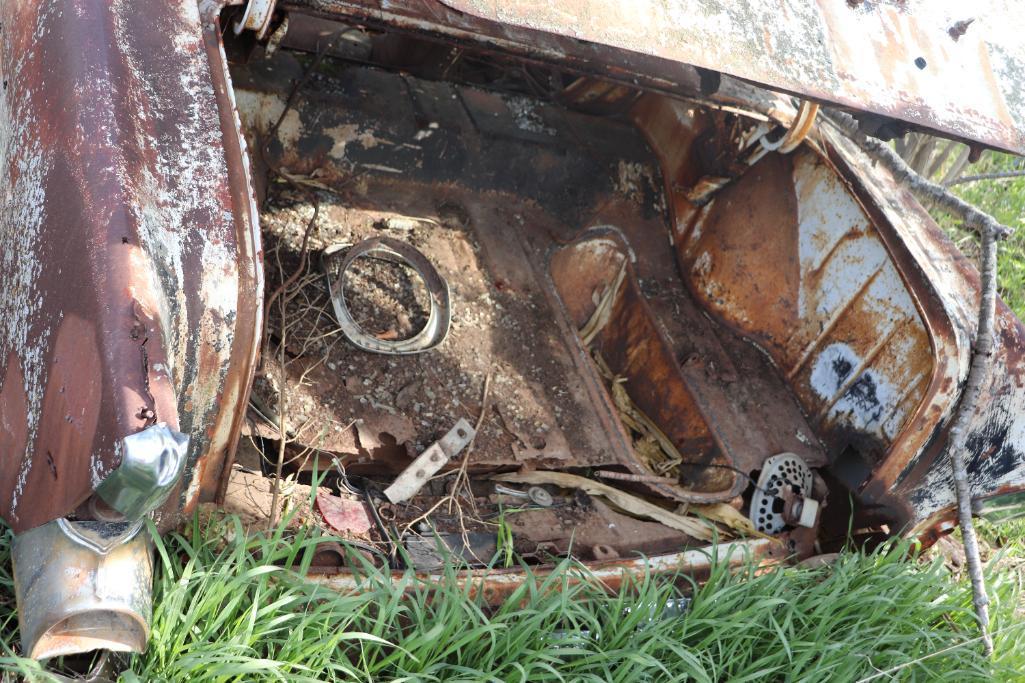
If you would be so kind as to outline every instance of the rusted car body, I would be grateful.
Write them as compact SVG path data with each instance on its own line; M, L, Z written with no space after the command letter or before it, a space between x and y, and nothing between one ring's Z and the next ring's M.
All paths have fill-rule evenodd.
M815 474L803 497L827 506L812 522L708 551L703 541L551 488L565 507L528 510L511 523L521 553L537 559L574 552L611 586L642 565L702 577L712 556L740 562L739 547L769 561L806 556L859 530L866 536L900 532L930 543L956 523L947 431L971 360L979 295L979 275L906 189L815 113L813 102L846 106L869 132L884 137L919 129L1007 152L1025 153L1025 52L1014 42L1012 5L974 19L923 3L799 3L777 10L716 8L715 3L505 2L449 0L118 3L11 0L0 4L0 274L0 514L16 533L15 566L27 655L42 658L100 647L137 650L146 643L148 562L141 561L139 519L151 515L162 532L174 527L201 502L224 500L241 433L275 451L284 434L249 424L247 413L286 389L306 406L276 420L335 425L289 441L353 476L385 486L458 417L478 417L481 383L494 392L466 468L479 487L487 474L558 470L611 473L636 495L671 505L731 504L760 525L751 494L769 456L791 453ZM342 344L311 347L327 361L320 365L286 342L274 287L334 242L370 237L412 216L407 238L433 262L452 293L454 324L442 346L414 356L388 357ZM999 303L996 352L965 446L976 508L1010 515L1025 492L1025 327ZM661 469L624 410L655 426L680 458ZM329 224L299 242L286 228L287 210L319 216ZM479 580L487 598L499 601L522 574L492 570ZM89 565L76 593L36 566ZM108 570L140 591L102 601ZM265 349L259 381L252 384L264 340L298 364L290 371ZM356 586L343 567L313 577L344 590ZM335 321L319 316L308 331L310 341L334 335ZM410 520L440 496L431 497L389 513ZM383 399L372 391L400 374L410 380ZM490 489L478 492L482 506L501 504ZM330 295L316 279L310 297Z

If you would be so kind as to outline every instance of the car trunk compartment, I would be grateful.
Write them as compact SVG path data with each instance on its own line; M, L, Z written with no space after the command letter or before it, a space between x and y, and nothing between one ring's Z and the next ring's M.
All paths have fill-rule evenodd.
M779 187L815 154L799 149L797 163L773 153L747 164L735 148L760 122L617 91L613 109L591 97L601 86L576 83L561 96L531 91L529 67L497 59L451 77L428 62L408 71L281 50L233 68L236 100L256 163L268 287L267 346L254 388L248 428L250 468L273 471L285 429L284 471L300 478L327 471L335 493L378 493L461 418L480 427L468 450L454 457L407 502L385 505L386 515L363 540L382 544L431 534L460 536L457 554L484 564L494 552L496 532L510 532L508 550L540 564L565 553L595 561L704 546L704 541L650 520L637 520L585 493L547 485L553 506L538 506L488 480L493 473L559 470L598 479L664 507L724 504L745 514L765 459L792 452L811 469L828 467L839 453L876 453L842 431L843 416L829 415L881 353L854 360L829 397L809 396L801 374L820 338L792 348L766 326L790 306L786 291L772 294L796 262L760 258L752 226L785 225L802 199ZM334 317L321 255L381 236L418 248L449 285L452 327L441 346L412 356L371 353L347 343ZM425 295L414 274L392 263L362 257L346 273L347 304L365 331L386 340L411 335L426 318ZM840 311L820 313L819 330L827 337L854 304L841 296ZM463 471L468 481L464 509L452 504ZM901 401L913 402L921 381L904 386ZM745 201L765 197L761 216ZM819 239L828 253L843 249ZM876 281L885 262L866 276ZM818 498L827 486L816 476Z

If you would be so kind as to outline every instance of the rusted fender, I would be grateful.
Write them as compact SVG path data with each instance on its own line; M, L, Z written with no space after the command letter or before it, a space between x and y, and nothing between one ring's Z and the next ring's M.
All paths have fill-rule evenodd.
M193 0L121 3L102 0L4 0L0 5L0 173L0 381L0 514L17 533L71 513L118 464L120 440L158 420L191 435L191 444L183 484L163 509L176 512L216 493L223 461L245 402L258 336L262 280L255 209L216 22L219 3L197 4ZM175 515L157 514L162 527L169 526Z
M980 283L976 264L965 257L907 189L845 139L830 134L833 160L844 170L856 195L872 212L877 222L888 226L899 245L903 272L917 281L920 304L933 312L928 319L949 321L945 329L932 328L932 337L941 365L934 379L937 396L945 399L922 405L904 435L864 487L862 497L906 509L909 533L929 541L956 525L956 500L950 462L951 451L967 460L974 507L978 513L997 509L1002 516L1025 515L1025 326L1001 300L996 303L995 342L990 366L977 407L966 428L963 443L953 443L949 438L949 425L966 378L977 325Z

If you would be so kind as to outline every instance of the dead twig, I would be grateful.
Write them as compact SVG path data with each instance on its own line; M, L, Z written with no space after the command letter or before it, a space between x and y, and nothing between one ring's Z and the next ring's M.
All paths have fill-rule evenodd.
M492 371L490 367L483 383L481 408L475 426L475 430L464 450L462 461L451 490L450 501L454 500L460 488L464 485L469 489L467 471L469 459L473 449L477 435L482 427L488 411L491 380L492 380ZM471 490L469 497L471 505L476 508ZM451 513L451 501L448 510Z
M990 359L992 354L996 289L997 238L991 231L982 234L981 267L982 287L975 346L964 390L950 432L949 451L958 503L958 515L965 551L966 563L973 590L973 604L979 624L986 656L993 653L993 642L989 632L988 596L986 590L978 542L972 519L971 496L965 460L965 429L976 411L976 405L988 372Z
M309 193L311 197L313 206L313 213L304 232L300 253L300 263L297 269L277 287L267 299L264 310L264 320L268 322L271 308L275 301L286 292L305 271L308 264L309 240L318 218L320 205L315 194ZM282 301L281 309L282 323L282 347L284 346L285 326L284 322L285 316L285 302ZM269 325L265 325L263 345L266 349L269 337Z
M352 29L342 29L332 35L317 54L313 61L293 86L279 115L269 130L263 143L259 148L261 157L271 171L289 183L308 198L313 205L313 213L305 230L301 250L299 268L288 278L267 298L264 309L265 333L262 341L265 349L269 334L266 322L275 300L285 292L307 269L309 239L318 217L320 206L316 192L306 188L310 183L299 177L284 170L277 164L272 162L268 149L270 142L277 134L288 113L292 110L299 93L316 71L325 57L341 36ZM282 316L284 316L284 306L282 306Z
M1025 169L1016 170L996 172L962 176L944 184L948 187L959 184L968 183L986 180L997 180L1012 179L1020 177L1025 177Z
M465 526L463 511L458 499L459 490L465 485L469 491L467 470L469 459L472 452L476 437L482 427L488 411L492 371L490 367L484 379L481 407L473 433L463 452L463 458L448 495L441 498L426 511L406 524L399 536L400 540L406 536L417 523L426 519L441 506L448 503L448 514L452 513L453 506L455 506L465 547L470 548L468 532ZM471 490L468 499L477 514Z
M279 438L279 447L272 489L271 511L268 520L268 530L271 534L277 525L278 517L278 500L280 496L280 483L284 462L287 439L285 435L286 393L287 377L285 359L286 333L285 316L285 303L282 298L281 305L282 333L279 349L280 374L278 398Z

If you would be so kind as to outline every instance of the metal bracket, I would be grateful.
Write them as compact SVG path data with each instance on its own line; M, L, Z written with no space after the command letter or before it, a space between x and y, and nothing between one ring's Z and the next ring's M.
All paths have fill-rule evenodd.
M417 493L431 476L435 474L453 457L469 444L475 434L474 428L464 419L460 419L452 429L441 439L430 446L405 469L383 493L392 504L407 500Z

